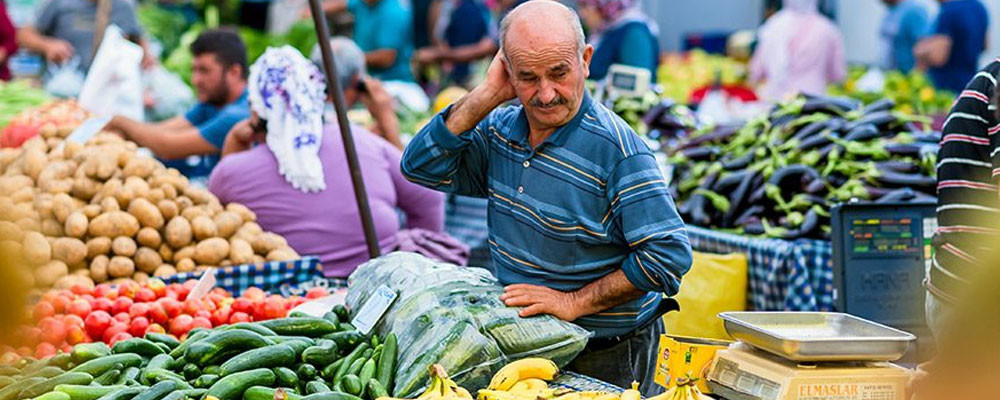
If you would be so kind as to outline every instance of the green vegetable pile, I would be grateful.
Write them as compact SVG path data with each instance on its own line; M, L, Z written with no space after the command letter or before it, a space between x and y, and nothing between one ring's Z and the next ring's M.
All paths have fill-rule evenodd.
M10 82L0 82L0 129L6 127L12 119L26 109L38 106L50 100L50 96L42 89L32 87L25 81L14 81Z
M672 165L671 190L680 205L678 209L686 223L738 233L786 239L809 238L826 238L829 234L829 210L832 204L855 199L883 202L932 202L936 191L935 166L939 134L925 132L921 125L927 122L925 118L906 115L892 110L896 104L888 98L864 105L853 99L826 97L801 97L777 106L769 113L753 120L738 129L719 129L682 140L673 148L670 159Z
M947 113L955 97L954 93L942 90L936 90L927 75L916 70L906 73L896 70L885 72L885 84L881 91L875 92L862 90L858 86L858 82L868 71L867 67L857 66L850 69L846 80L843 84L829 87L829 93L836 96L846 96L866 102L872 102L885 97L893 100L896 104L895 109L904 113L922 115L935 115Z
M178 12L168 10L154 3L143 3L137 7L136 12L137 19L150 36L156 39L162 46L164 53L170 52L177 48L180 43L181 36L188 27L188 23L184 15Z
M287 318L222 326L211 330L194 329L182 343L168 335L151 333L142 338L123 339L110 347L102 342L77 344L72 351L41 360L22 359L12 366L0 366L0 399L87 400L182 400L186 399L253 400L273 400L282 395L291 400L357 400L382 398L392 389L396 365L397 346L395 336L367 338L346 322L347 310L341 306L321 318L296 315Z

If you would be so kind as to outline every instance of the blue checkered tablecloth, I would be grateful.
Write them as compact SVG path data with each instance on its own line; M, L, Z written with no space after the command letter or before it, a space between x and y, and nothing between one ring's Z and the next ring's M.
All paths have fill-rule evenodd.
M688 225L687 230L693 250L714 253L743 253L747 255L749 267L748 286L748 307L753 310L768 311L833 311L833 267L832 246L829 241L801 239L793 241L755 238L720 232Z
M557 378L549 385L556 388L563 388L578 391L594 391L614 393L621 393L624 389L598 379L583 375L570 371L561 371Z
M245 290L251 287L257 287L267 292L281 294L285 296L304 294L309 288L317 286L327 287L331 285L330 281L323 276L322 268L317 257L309 256L293 261L269 262L261 264L248 264L236 266L216 268L217 287L225 289L237 297ZM191 279L197 279L201 277L202 271L182 273L160 278L166 283L181 283Z

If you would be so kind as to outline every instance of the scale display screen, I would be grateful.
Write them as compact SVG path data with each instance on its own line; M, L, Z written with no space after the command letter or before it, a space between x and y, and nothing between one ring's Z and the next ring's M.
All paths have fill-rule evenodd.
M899 255L920 255L923 251L924 240L919 229L921 225L915 223L915 219L905 215L905 217L874 217L866 218L862 217L852 218L848 221L849 225L848 237L850 242L848 247L854 257L877 257Z

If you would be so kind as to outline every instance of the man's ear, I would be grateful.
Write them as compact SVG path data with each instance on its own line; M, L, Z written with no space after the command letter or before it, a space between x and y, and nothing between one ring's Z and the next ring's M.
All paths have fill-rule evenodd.
M584 70L585 78L589 78L589 66L592 59L593 54L594 50L593 45L587 44L584 50L583 55L583 64L582 66Z

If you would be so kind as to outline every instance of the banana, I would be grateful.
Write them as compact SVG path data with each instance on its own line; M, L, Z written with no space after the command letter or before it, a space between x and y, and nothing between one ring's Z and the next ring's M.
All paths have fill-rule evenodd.
M464 388L459 386L455 391L456 395L461 399L469 399L469 400L473 399L473 397L469 391Z
M527 378L519 381L512 386L508 391L514 392L535 393L548 388L547 382L541 379L535 378Z
M646 400L671 400L674 398L674 394L678 391L676 386L674 387L669 389L663 393L649 398Z
M491 390L487 389L483 389L478 392L477 400L535 400L535 398L505 391Z
M633 381L630 389L624 391L620 396L620 400L641 400L641 395L639 391L638 392L639 382Z
M550 360L539 358L528 358L515 361L501 368L493 377L487 389L505 391L510 390L516 383L524 379L535 378L549 381L553 379L558 372L558 367Z

